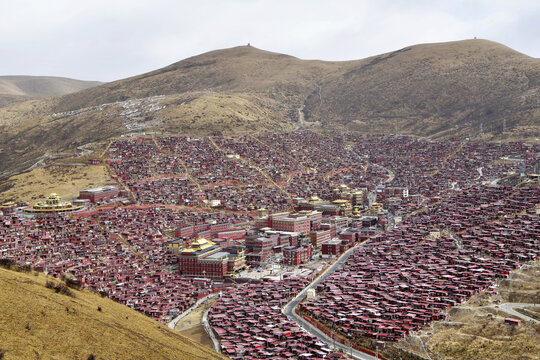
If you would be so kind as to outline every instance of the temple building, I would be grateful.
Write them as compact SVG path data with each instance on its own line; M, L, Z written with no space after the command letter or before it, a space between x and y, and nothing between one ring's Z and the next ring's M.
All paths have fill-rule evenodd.
M17 204L13 202L7 202L0 205L0 212L1 212L5 215L15 213L15 212L17 208Z
M229 276L234 276L234 273L246 267L246 259L244 249L240 247L234 246L228 248L224 248L217 244L204 238L200 238L195 240L186 248L181 251L179 255L179 270L182 275L188 276L205 277L217 280L221 280Z
M24 209L25 212L41 214L51 213L70 212L76 211L82 209L82 206L75 206L70 202L63 202L60 197L56 193L52 193L45 201L36 203L33 207Z
M331 201L326 201L314 195L307 200L302 201L297 205L297 210L320 211L324 216L341 215L350 215L352 212L352 205L362 204L364 193L359 191L353 192L351 193L349 189L346 185L343 185L338 188L334 189L334 199Z

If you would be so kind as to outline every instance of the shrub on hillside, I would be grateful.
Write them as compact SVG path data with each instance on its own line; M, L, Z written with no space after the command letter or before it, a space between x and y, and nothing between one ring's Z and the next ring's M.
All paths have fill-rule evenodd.
M80 290L82 285L80 281L78 280L71 279L67 278L69 279L65 279L65 282L68 287L78 290Z
M28 272L32 271L32 266L28 264L23 265L19 265L14 261L10 259L5 258L1 258L0 261L0 267L2 267L9 270L13 270L15 271L28 273Z
M65 284L59 283L54 288L56 293L58 293L69 296L74 297L75 297L75 295Z
M15 266L15 262L12 260L4 258L1 258L0 261L0 267L7 268L5 269L10 269L14 264Z
M45 288L54 289L56 293L58 293L72 297L75 297L75 295L65 284L61 283L56 284L54 281L48 280L45 285L47 287Z

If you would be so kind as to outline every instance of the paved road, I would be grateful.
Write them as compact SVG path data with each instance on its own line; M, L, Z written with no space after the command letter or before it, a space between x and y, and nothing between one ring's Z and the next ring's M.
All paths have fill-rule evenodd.
M200 299L193 305L168 323L167 325L169 328L174 330L176 326L181 319L186 316L206 302L211 299L219 296L219 293L212 293Z
M539 307L540 305L536 304L528 303L501 303L503 304L495 305L473 306L457 306L456 308L468 309L489 308L493 308L501 310L509 314L527 321L532 321L538 324L540 321L518 312L514 310L515 308L534 307Z
M355 249L355 246L347 251L322 274L306 287L282 309L283 314L286 315L289 320L297 322L301 327L309 333L318 337L323 342L327 344L331 347L333 346L343 352L350 355L355 358L363 360L376 360L376 358L372 356L344 345L335 341L329 337L320 330L312 325L296 314L295 309L298 304L305 298L308 290L315 287L322 282L340 266L344 262L345 262Z
M221 353L221 349L219 340L216 337L209 323L208 318L208 313L210 309L207 309L203 314L203 316L201 322L206 332L210 337L214 347L214 350L219 353Z
M384 170L388 173L389 177L389 178L385 180L385 183L390 183L394 180L395 176L394 172L391 170L387 168L377 164L373 163L369 165L373 165L372 166L378 167Z
M477 167L477 170L479 174L477 178L473 180L479 180L483 175L483 167L479 167L478 169Z
M539 325L540 321L518 312L514 310L514 308L518 308L531 307L538 306L538 304L522 303L503 303L498 306L498 308L512 315L520 318L525 320L532 321Z

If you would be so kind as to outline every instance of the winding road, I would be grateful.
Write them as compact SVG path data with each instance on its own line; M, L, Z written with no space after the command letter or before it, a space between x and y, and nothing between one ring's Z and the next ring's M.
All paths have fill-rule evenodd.
M370 166L372 166L377 167L386 171L387 172L389 177L383 182L387 183L391 183L394 180L395 176L394 172L391 170L383 166L373 163L371 163Z
M296 314L295 308L306 296L308 290L314 288L321 283L341 265L345 262L356 248L355 246L347 251L310 284L306 287L295 297L287 304L283 307L282 312L291 321L297 322L304 330L318 338L323 342L338 349L344 353L349 355L357 359L366 360L376 360L376 357L367 354L335 341L320 330L309 323L300 316ZM357 246L362 246L365 242L358 245Z
M538 304L522 303L503 303L498 306L498 308L512 315L517 317L528 321L532 321L537 324L539 325L540 321L526 315L518 312L513 309L516 308L533 307L538 306Z
M540 321L526 315L518 312L513 309L517 308L534 307L538 307L538 304L528 303L503 303L496 305L472 306L460 305L462 306L456 306L453 308L464 309L471 309L473 310L481 308L489 308L501 310L508 314L519 318L526 321L531 321L539 325Z

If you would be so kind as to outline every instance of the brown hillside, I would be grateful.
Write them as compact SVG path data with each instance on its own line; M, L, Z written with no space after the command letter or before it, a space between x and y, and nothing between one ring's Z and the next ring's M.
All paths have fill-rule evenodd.
M21 102L48 96L63 95L80 91L85 89L103 84L102 82L92 81L84 81L66 78L56 77L28 76L0 76L0 108Z
M307 119L321 120L328 124L338 124L347 128L369 132L395 132L431 136L440 136L462 134L474 136L479 133L481 123L485 133L499 134L502 130L505 118L508 130L520 136L538 136L540 123L540 60L528 57L500 44L484 40L469 40L446 43L417 45L357 62L350 70L327 78L317 90L308 97L305 110Z
M0 181L0 204L10 201L23 201L32 204L42 199L52 193L56 193L64 199L70 200L78 196L80 190L85 189L103 186L109 184L114 181L110 176L105 166L82 166L56 165L55 166L37 167L28 172L11 177L9 180Z
M76 147L91 142L106 139L114 135L121 133L122 121L117 115L120 110L114 107L109 108L103 111L91 111L71 116L53 116L52 107L58 98L49 98L20 103L0 109L0 135L0 178L5 177L12 171L27 170L40 159L45 159L54 154L66 150L74 152Z
M0 94L0 108L3 107L7 106L20 102L31 100L35 98L36 97L31 96L21 95L14 95Z
M129 308L87 291L71 290L75 296L65 295L45 286L52 279L42 274L22 273L0 268L0 352L5 360L18 359L88 359L92 354L96 360L107 359L206 359L210 360L227 358L175 332L147 317ZM53 280L58 285L59 280Z
M79 91L103 84L102 82L92 81L85 81L59 77L31 76L0 76L0 95L25 96L35 96L39 97L44 96L62 95Z
M134 77L109 83L99 87L62 97L55 110L59 112L111 102L160 95L170 95L198 91L257 93L267 95L277 100L290 102L295 100L302 103L310 87L315 88L314 84L327 74L342 71L342 63L301 60L291 56L261 50L250 46L241 46L233 48L213 51L186 59L161 69Z
M214 51L189 58L156 71L62 96L16 104L0 109L0 178L26 169L45 155L62 151L72 151L76 146L135 131L169 131L200 134L218 130L229 132L252 132L271 129L289 130L302 125L320 124L321 130L352 130L375 133L386 132L415 134L423 136L446 137L457 135L478 136L482 125L485 139L520 138L536 138L540 136L540 61L514 51L500 44L484 40L469 40L458 42L418 45L363 60L342 62L309 61L244 46ZM299 108L304 109L306 123L300 124L294 116ZM505 118L507 131L501 135Z

